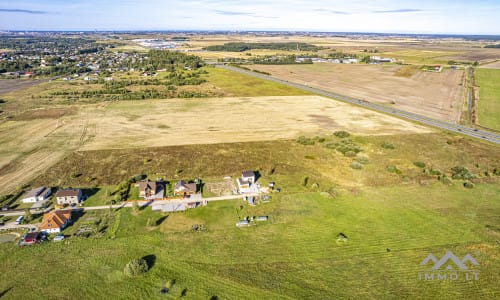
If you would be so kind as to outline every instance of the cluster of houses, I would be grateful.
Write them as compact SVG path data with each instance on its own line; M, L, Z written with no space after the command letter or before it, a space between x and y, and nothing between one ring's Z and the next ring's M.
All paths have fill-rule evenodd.
M162 178L155 181L149 180L141 180L135 184L139 191L139 197L148 201L154 201L151 209L167 212L183 211L190 208L194 208L200 205L206 205L206 201L202 201L200 184L198 180L191 182L180 180L173 185L173 191L178 200L182 198L182 201L172 201L166 199L166 183ZM50 234L59 233L72 222L72 209L58 209L44 213L42 221L39 228L40 232ZM83 189L73 188L58 190L55 195L56 203L60 206L73 206L78 205L86 198L82 190ZM253 171L245 171L236 180L238 190L234 192L243 194L260 193L260 184L257 183L257 174ZM23 194L21 198L21 202L26 203L33 203L41 207L40 204L46 203L53 193L53 188L41 186L30 190ZM29 244L36 241L35 235L31 234L27 239L23 239L25 244ZM269 188L274 187L274 183L270 183ZM247 200L250 205L254 201Z

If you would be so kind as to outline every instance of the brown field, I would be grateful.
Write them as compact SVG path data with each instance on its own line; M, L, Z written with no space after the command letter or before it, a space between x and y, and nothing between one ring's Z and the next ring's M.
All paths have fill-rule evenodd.
M500 69L500 61L496 61L496 62L485 64L480 66L480 68L487 68L496 69Z
M0 79L0 95L14 91L21 89L27 88L44 82L46 82L49 80L43 80L21 79Z
M156 101L136 101L120 102L97 108L92 107L81 112L81 122L88 124L89 134L95 136L81 149L90 150L144 147L153 147L192 144L205 144L269 140L295 138L300 135L311 135L343 129L362 135L387 135L408 132L429 132L429 129L395 118L317 96L275 96L273 97L191 99L176 99ZM54 131L54 135L69 134L73 135L72 129L82 130L78 127L66 127Z
M54 119L34 119L29 121L10 121L0 124L0 143L2 146L0 149L0 193L4 193L9 192L24 184L60 160L76 146L72 137L63 140L49 134L56 128L58 120Z
M463 71L446 69L439 73L435 73L419 71L408 77L402 76L397 72L403 67L395 65L348 65L323 63L310 65L254 65L252 68L271 73L275 77L324 89L373 102L385 104L401 109L439 119L450 121L458 121L460 117L460 109L465 91L461 85L463 78Z

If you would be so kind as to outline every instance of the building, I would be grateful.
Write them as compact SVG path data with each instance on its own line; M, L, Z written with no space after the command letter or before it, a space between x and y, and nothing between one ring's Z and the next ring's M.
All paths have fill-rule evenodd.
M146 200L150 200L163 199L165 194L165 184L162 180L156 181L144 180L146 181L140 181L139 184L139 197L140 197Z
M80 203L83 199L83 194L81 190L82 189L65 189L58 191L56 195L57 204L60 205L67 205L76 204Z
M175 195L182 195L185 197L194 194L196 194L198 190L197 188L197 184L195 183L187 183L181 180L174 185L174 191Z
M44 214L40 227L39 226L40 231L50 233L58 233L66 227L71 221L71 210L56 210Z
M256 179L255 172L253 171L244 171L241 177L237 178L237 183L240 193L247 193L258 192L258 190L255 185Z
M39 201L43 201L49 198L52 192L51 188L39 187L37 188L36 188L26 192L22 197L21 201L24 203L34 203Z

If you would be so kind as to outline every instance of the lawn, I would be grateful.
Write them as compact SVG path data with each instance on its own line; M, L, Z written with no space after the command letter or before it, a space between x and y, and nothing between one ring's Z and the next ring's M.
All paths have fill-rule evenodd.
M225 97L242 97L265 96L285 96L306 95L310 95L310 93L280 84L257 78L218 68L208 68L206 69L209 73L206 77L208 82L221 89Z
M61 243L48 243L36 247L18 248L12 244L0 244L0 257L5 271L0 276L0 288L7 299L43 296L62 300L78 293L82 299L105 298L145 298L154 299L179 297L184 292L188 299L205 299L216 296L220 299L263 299L378 298L441 299L452 295L456 298L495 298L498 294L496 278L500 262L497 257L498 247L494 241L498 233L498 220L494 216L500 214L500 207L494 196L500 193L498 185L483 184L472 190L466 190L458 184L450 187L435 183L429 186L407 185L363 189L361 193L341 192L334 198L326 198L317 193L309 192L274 196L272 202L241 210L239 200L219 202L183 213L164 214L151 212L149 208L135 212L131 209L122 209L114 213L120 220L115 238L70 238ZM480 279L476 282L424 282L418 280L419 264L430 252L441 257L447 249L461 257L470 252L479 263ZM151 270L145 275L132 279L125 277L122 270L128 260L146 256L153 262ZM235 224L240 210L240 215L270 215L270 220L248 228L235 228ZM190 231L191 224L205 224L207 231L194 233ZM160 294L160 289L174 279L175 283L167 296ZM347 243L336 243L336 237L341 232L349 238ZM26 275L37 280L25 281ZM68 268L72 272L57 272Z
M482 68L480 69L475 69L476 79L476 83L479 87L479 100L477 104L478 122L483 126L497 130L500 130L500 69L490 69Z

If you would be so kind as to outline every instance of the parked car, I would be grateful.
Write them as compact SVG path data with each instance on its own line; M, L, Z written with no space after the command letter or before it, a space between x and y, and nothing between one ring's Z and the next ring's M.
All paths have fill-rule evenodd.
M53 238L53 240L54 242L61 241L65 239L65 236L61 234L58 235Z

